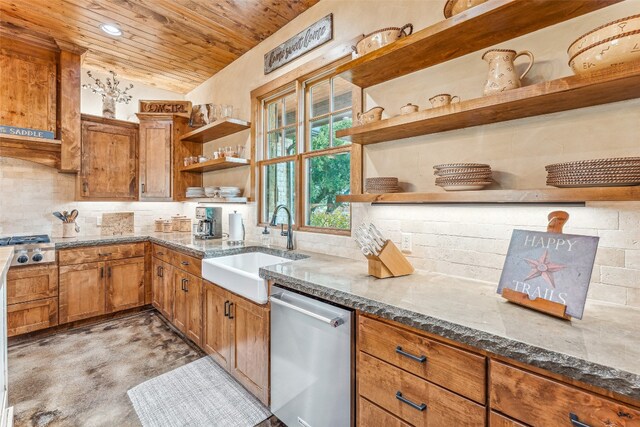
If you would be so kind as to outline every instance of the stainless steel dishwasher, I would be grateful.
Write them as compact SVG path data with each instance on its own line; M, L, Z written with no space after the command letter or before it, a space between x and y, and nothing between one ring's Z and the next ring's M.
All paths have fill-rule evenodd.
M346 427L354 424L352 404L354 398L352 330L354 326L353 312L274 286L271 291L271 411L289 427Z

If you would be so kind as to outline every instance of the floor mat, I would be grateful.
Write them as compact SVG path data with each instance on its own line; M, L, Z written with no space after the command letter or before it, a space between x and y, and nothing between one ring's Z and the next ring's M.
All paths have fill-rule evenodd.
M236 427L252 427L270 417L271 413L266 407L232 378L227 372L208 357L205 357L152 379L129 390L128 394L143 426L148 427L182 427L213 426Z

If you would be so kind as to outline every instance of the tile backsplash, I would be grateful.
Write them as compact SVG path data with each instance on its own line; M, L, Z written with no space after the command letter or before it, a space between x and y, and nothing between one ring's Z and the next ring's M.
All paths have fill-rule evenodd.
M505 257L511 233L514 228L545 230L548 211L555 209L567 210L571 217L564 231L570 233L600 236L600 241L588 298L640 308L640 202L592 203L587 206L459 206L427 205L419 206L378 206L354 204L352 208L353 224L371 220L390 238L399 244L401 233L412 233L413 251L408 256L415 267L436 272L497 283ZM78 209L80 213L78 221L82 235L99 235L98 219L103 213L120 212L135 212L134 231L138 233L153 232L153 221L160 217L168 218L172 215L183 214L193 219L196 203L124 202L74 202L74 176L60 173L53 169L25 161L0 157L0 235L48 233L58 238L62 233L62 223L50 214L55 210ZM340 256L362 261L364 275L367 268L356 244L350 237L296 232L295 237L297 248ZM262 228L256 226L256 204L223 206L223 231L227 230L228 213L237 210L244 215L248 239L258 241ZM285 247L286 239L273 229L272 240L275 245Z

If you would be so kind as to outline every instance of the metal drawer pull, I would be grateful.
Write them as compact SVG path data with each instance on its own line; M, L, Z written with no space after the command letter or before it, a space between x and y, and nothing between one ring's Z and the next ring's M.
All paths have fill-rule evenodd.
M189 265L189 262L187 261L182 261L181 264L187 266Z
M569 413L569 418L572 426L575 427L590 427L589 425L580 421L577 415L573 413Z
M99 253L98 255L103 257L105 256L109 256L113 254L111 253Z
M224 313L225 317L229 317L229 305L230 301L226 300L224 304Z
M233 302L230 302L229 307L229 314L228 318L230 319L234 319L234 317L232 313L232 309L234 304Z
M159 251L158 250L157 255L162 256L164 255L164 252Z
M104 267L101 267L100 272L100 278L104 278Z
M428 358L424 355L418 356L408 353L404 351L403 350L401 346L397 346L396 349L396 353L411 359L420 363L425 363L427 359Z
M345 323L343 318L339 316L334 318L329 318L305 309L294 304L292 304L281 299L281 293L277 293L279 294L274 294L269 297L270 302L293 310L316 319L325 323L326 323L335 328Z
M422 412L423 411L427 409L427 404L423 403L419 405L405 398L400 391L396 391L396 398L402 402L407 404L417 410Z

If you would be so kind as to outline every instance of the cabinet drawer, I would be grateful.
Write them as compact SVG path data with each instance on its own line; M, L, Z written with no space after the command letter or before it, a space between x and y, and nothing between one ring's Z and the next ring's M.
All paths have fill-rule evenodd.
M485 407L478 404L367 354L359 351L358 384L360 395L403 420L415 426L484 426L486 418Z
M503 416L491 410L490 414L490 418L489 423L490 427L527 427L523 424Z
M164 247L156 244L152 244L152 256L166 262L171 262L171 254L174 252Z
M59 265L69 265L120 259L144 256L144 249L145 245L142 241L141 243L112 245L95 246L72 249L66 249L58 252L59 260Z
M31 332L53 326L58 325L58 298L49 298L36 301L14 304L7 306L7 328L8 336L13 336Z
M568 385L497 362L492 361L490 375L490 402L491 408L522 422L534 426L561 426L571 427L570 414L574 414L581 423L592 426L614 425L620 427L640 426L640 412L624 405Z
M58 296L58 268L54 263L49 265L42 265L22 267L12 267L7 274L7 304L14 304Z
M485 400L486 376L486 366L484 357L431 340L409 331L363 316L359 316L359 350L365 352L414 374L471 399L484 404Z
M199 277L201 276L201 268L202 260L193 257L176 251L172 251L172 260L171 262L174 266Z
M358 401L359 402L358 409L358 426L361 427L412 427L411 426L363 398L359 396Z

